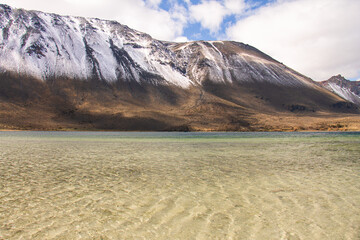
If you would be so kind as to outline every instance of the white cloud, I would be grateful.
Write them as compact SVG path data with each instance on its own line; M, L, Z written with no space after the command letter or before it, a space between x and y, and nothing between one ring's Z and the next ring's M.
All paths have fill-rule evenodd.
M176 37L178 38L174 39L174 42L179 42L179 43L183 42L187 42L190 40L188 38L184 36L179 36L181 37Z
M197 5L192 5L190 8L190 13L192 17L192 18L201 23L202 27L205 28L210 29L213 33L218 31L225 15L226 15L226 12L224 8L219 2L215 1L207 1Z
M227 36L231 39L244 42L254 46L265 52L280 61L306 75L311 77L315 80L324 80L332 76L340 73L348 78L354 78L360 76L360 59L359 55L360 51L360 1L356 0L279 0L277 3L262 7L257 10L227 29Z
M72 4L82 5L85 4L96 5L100 6L103 2L104 1L98 0L66 0L64 1Z
M245 4L243 0L227 0L223 1L207 0L202 0L201 4L193 5L189 5L189 10L191 18L196 22L200 22L201 26L206 29L209 29L212 34L214 34L218 32L223 21L226 16L234 14L240 14L245 8Z
M187 17L180 15L185 12L180 12L181 8L177 7L167 12L158 7L162 0L75 0L59 0L55 1L33 0L3 0L2 3L15 7L31 10L37 10L67 15L91 17L96 17L109 20L117 20L119 22L137 30L145 32L160 40L173 40L178 37L182 36L183 30L187 23Z
M240 0L225 0L224 2L224 6L227 10L229 15L230 14L238 14L242 13L245 8L245 2Z
M117 12L115 19L121 23L126 24L133 28L147 33L158 39L163 40L173 40L179 36L181 36L186 23L187 22L180 18L180 13L176 10L167 12L161 9L154 9L145 7L141 7L141 5L134 5L135 0L125 0L128 2L125 4L123 3L121 7ZM136 1L141 2L140 0Z
M163 0L146 0L146 4L150 6L151 7L158 7L159 5L162 1Z

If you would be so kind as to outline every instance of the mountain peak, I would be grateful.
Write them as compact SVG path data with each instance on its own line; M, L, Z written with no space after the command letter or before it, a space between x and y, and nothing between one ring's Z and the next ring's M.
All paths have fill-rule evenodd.
M350 81L348 80L343 76L340 74L333 76L326 81Z
M341 97L347 100L356 104L360 105L360 82L356 81L352 81L345 79L342 75L338 74L338 75L332 77L325 81L321 82L321 85L327 89L335 93Z
M0 25L4 28L1 34L0 61L0 71L10 71L24 74L44 80L52 78L63 77L82 79L96 79L107 82L114 82L119 80L128 82L135 81L139 83L145 82L157 85L174 85L187 88L195 84L201 84L207 80L218 83L249 82L259 81L288 86L313 85L312 81L290 69L253 47L243 43L220 41L202 41L186 43L172 43L156 40L149 35L132 29L115 21L102 20L95 18L87 18L57 15L34 11L21 10L17 11L8 11L9 7L3 4L3 8L6 14L0 14Z
M4 9L12 9L11 6L10 6L6 4L0 4L0 7Z

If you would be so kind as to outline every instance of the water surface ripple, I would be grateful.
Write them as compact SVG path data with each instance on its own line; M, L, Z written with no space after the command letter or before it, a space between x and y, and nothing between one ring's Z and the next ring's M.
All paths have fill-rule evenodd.
M0 239L262 239L360 239L360 133L134 133L62 132L0 132Z

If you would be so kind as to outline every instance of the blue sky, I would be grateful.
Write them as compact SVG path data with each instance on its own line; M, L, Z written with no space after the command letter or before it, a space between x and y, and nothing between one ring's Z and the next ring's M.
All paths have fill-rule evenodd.
M1 3L7 4L13 7L77 16L92 17L117 21L137 30L148 33L156 39L171 41L212 40L232 40L246 43L255 47L290 67L318 81L327 79L334 75L341 74L348 79L360 80L360 13L360 0L59 0L55 1L43 0L1 0Z
M221 29L215 33L213 33L207 28L202 27L200 22L193 22L191 21L187 23L183 30L183 35L190 40L217 40L221 37L226 38L226 34L225 30L227 26L234 24L239 18L244 17L244 13L240 14L233 14L225 16L221 24ZM263 6L272 3L276 0L246 0L244 1L248 6L248 10L252 11ZM170 11L173 6L174 1L161 1L158 7L166 11ZM176 2L178 4L189 10L189 4L185 1L181 0ZM200 0L189 0L191 5L199 5L205 1Z
M217 40L216 36L212 36L209 29L205 29L201 28L201 24L198 22L194 22L196 23L188 23L188 25L184 28L183 35L189 39L196 40ZM170 2L168 1L162 1L160 5L160 8L166 10L164 11L169 11L172 6ZM198 0L194 0L190 1L192 4L198 4L202 1ZM179 1L180 2L178 3L187 8L187 4L183 1Z

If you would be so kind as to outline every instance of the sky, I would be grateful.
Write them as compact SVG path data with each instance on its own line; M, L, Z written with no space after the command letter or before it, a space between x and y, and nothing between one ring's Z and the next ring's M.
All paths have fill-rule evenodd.
M157 39L177 42L200 40L229 40L243 42L255 47L295 70L317 81L325 80L334 75L340 74L351 80L360 80L360 0L55 0L0 0L0 3L7 4L13 7L22 8L29 10L37 10L65 15L92 17L110 20L115 20L137 30L145 32Z

